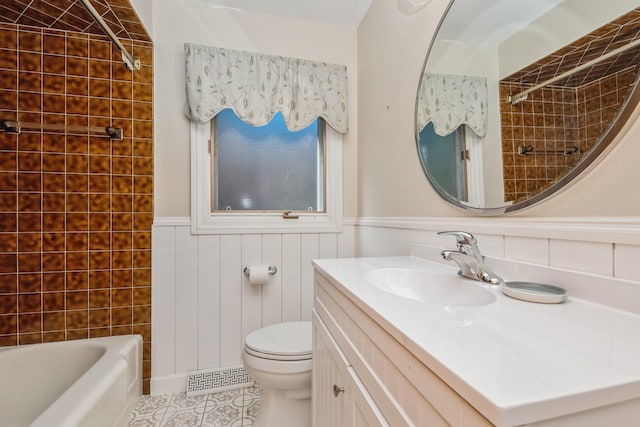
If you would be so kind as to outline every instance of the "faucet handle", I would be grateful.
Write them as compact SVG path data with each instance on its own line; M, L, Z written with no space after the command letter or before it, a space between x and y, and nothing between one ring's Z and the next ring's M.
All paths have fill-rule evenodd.
M476 246L477 244L477 240L471 233L463 231L441 231L436 234L443 235L452 235L456 237L458 247L463 245Z

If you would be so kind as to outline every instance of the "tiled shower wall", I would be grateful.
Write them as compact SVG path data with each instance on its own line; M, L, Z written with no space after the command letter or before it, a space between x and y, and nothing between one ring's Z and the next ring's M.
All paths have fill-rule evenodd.
M612 120L624 101L635 76L635 69L628 69L610 75L597 81L577 88L547 87L531 93L528 99L513 106L505 102L501 102L501 119L503 154L503 172L505 188L505 201L517 201L529 198L552 184L578 162L584 154L593 147L599 137ZM532 146L534 151L564 150L577 146L581 155L518 155L518 146ZM517 93L527 88L513 83L502 83L500 87L501 100L505 100L507 95Z
M590 84L582 86L577 89L578 139L581 152L586 152L594 146L598 138L612 121L629 93L629 89L633 84L637 69L633 67L616 73Z
M123 128L125 137L122 141L80 132L48 132L24 130L18 135L0 132L0 345L4 346L137 333L144 338L144 390L149 391L151 339L151 238L153 177L152 103L153 49L150 42L124 43L143 63L141 71L130 72L106 37L2 24L0 28L0 119L25 122Z
M530 94L528 99L513 106L504 101L507 95L520 92L523 87L513 83L501 84L501 115L503 170L505 193L505 201L517 201L525 199L542 190L558 176L562 175L578 156L550 155L518 155L518 146L532 146L535 151L550 150L563 150L576 144L577 127L576 112L576 95L574 89L554 88L550 87L544 88Z

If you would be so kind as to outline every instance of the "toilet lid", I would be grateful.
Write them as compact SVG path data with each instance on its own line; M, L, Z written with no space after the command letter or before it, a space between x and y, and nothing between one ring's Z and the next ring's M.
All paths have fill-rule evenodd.
M287 359L291 356L297 356L296 359L302 356L311 357L312 347L312 328L310 320L300 322L289 322L272 325L257 330L249 334L245 340L245 345L250 352L279 357L283 359Z

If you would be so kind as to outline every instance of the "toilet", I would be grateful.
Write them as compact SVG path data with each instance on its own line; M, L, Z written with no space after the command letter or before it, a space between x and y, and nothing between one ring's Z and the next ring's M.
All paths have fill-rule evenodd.
M310 321L277 323L254 331L246 337L242 359L246 371L255 381L263 386L263 394L259 410L253 427L311 427L311 392L312 370L312 327Z

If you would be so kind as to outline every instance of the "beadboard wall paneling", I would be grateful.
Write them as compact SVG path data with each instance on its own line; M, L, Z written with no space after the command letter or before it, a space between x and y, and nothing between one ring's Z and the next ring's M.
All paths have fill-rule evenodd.
M636 218L359 218L356 223L358 256L394 256L413 255L444 262L439 255L442 249L456 249L455 237L437 235L438 230L462 230L472 232L477 239L480 250L497 273L524 280L555 284L568 288L572 296L585 299L640 314L640 275L636 266L640 255L640 219Z
M640 218L359 218L356 223L358 256L380 256L409 255L411 243L424 244L443 248L455 248L455 238L451 236L441 236L436 233L445 230L462 230L471 232L476 236L482 253L487 256L599 275L634 280L640 277L633 268L634 256L640 253Z
M239 365L244 337L254 329L283 321L308 320L311 314L313 273L310 259L361 256L408 256L418 244L432 258L437 258L441 248L455 248L455 240L450 236L439 236L436 231L455 229L470 231L477 236L482 253L500 265L500 272L515 263L527 280L552 281L585 288L571 288L574 295L584 294L594 300L634 312L640 312L636 297L640 292L640 275L635 267L640 251L640 219L630 218L365 218L347 221L342 233L211 235L191 235L189 220L184 218L156 218L153 228L153 349L151 394L175 392L184 389L186 375L189 371ZM265 286L252 287L242 272L245 265L277 265L278 271Z
M189 220L184 218L156 218L152 231L153 277L153 355L151 393L158 394L184 390L186 373L192 371L240 365L244 337L254 329L285 321L310 320L313 295L313 269L310 260L318 258L352 257L355 253L355 231L353 225L345 225L342 233L272 234L192 235ZM278 270L264 286L252 286L242 272L244 267L254 265L275 265Z
M616 244L614 250L614 273L616 277L640 282L640 268L638 268L638 260L640 260L640 245L634 245Z

